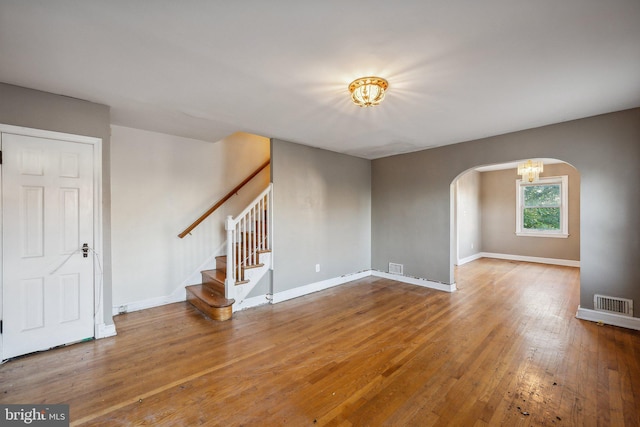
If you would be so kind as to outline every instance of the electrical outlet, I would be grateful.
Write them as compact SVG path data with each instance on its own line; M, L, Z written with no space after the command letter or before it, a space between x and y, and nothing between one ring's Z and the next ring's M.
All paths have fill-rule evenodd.
M316 272L320 272L320 264L316 264L315 269Z

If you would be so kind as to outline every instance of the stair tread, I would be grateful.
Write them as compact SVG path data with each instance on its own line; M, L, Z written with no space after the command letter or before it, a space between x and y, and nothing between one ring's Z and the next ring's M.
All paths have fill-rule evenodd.
M248 269L259 268L264 266L264 264L262 263L257 264L247 265L243 267L245 270Z
M204 302L209 306L218 308L231 306L236 301L233 299L228 299L221 295L215 292L210 288L205 285L192 285L186 287L186 290L196 297Z
M203 277L203 282L206 282L205 277L208 279L211 279L211 281L216 281L222 284L224 284L226 279L226 273L222 271L215 269L217 270L205 270L201 272Z

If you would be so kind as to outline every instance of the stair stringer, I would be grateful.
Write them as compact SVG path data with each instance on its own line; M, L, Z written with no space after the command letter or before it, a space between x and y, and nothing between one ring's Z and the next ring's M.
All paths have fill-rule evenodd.
M244 274L245 283L239 284L233 286L233 294L232 298L236 301L233 305L233 311L239 311L241 304L254 287L255 287L267 272L271 269L272 261L272 256L271 252L263 252L258 254L258 260L261 265L245 269Z

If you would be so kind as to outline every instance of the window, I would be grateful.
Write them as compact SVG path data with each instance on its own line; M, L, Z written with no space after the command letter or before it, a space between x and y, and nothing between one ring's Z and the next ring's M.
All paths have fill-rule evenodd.
M545 237L568 238L568 176L559 176L561 177L541 178L533 183L520 180L516 180L517 198L516 231L517 236L528 236Z

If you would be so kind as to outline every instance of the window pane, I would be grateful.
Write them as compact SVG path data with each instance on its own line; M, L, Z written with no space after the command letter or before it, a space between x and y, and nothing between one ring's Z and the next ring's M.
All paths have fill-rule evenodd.
M524 206L560 206L561 201L560 192L560 184L554 184L552 185L532 185L524 187Z
M560 230L560 208L524 208L523 215L523 228L527 230Z

